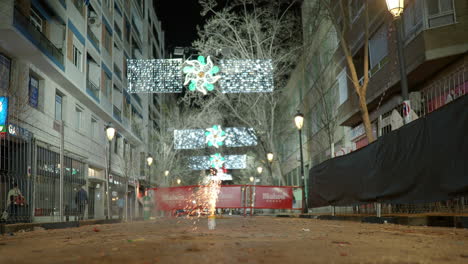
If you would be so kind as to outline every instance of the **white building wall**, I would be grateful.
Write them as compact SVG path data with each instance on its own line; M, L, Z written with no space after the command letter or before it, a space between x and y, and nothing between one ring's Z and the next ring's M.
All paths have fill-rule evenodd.
M106 167L106 159L108 143L104 133L104 128L107 123L112 122L122 137L119 141L119 155L123 155L122 150L123 138L135 147L136 151L134 158L136 164L133 177L139 178L139 172L140 152L148 153L147 145L148 129L143 129L142 140L138 139L132 130L131 124L125 125L113 117L112 105L116 105L121 111L123 98L122 93L115 94L112 99L110 113L104 106L101 93L101 102L97 102L86 93L87 79L87 52L97 61L98 65L89 69L89 79L96 85L101 86L101 61L113 72L114 62L122 72L123 52L116 52L115 56L110 56L103 46L101 26L94 32L100 43L100 51L96 50L87 38L87 10L84 17L78 12L71 0L66 1L66 11L57 0L44 1L59 14L66 24L66 28L62 30L58 26L52 27L48 37L57 47L62 48L63 53L65 70L61 71L35 44L30 43L25 46L35 46L34 54L39 54L38 58L32 59L24 54L20 48L10 48L16 45L8 41L19 41L21 48L28 40L22 33L15 29L11 19L13 10L12 6L14 1L8 0L0 0L0 13L5 13L0 20L0 52L12 59L16 67L12 69L12 76L16 76L17 80L16 85L22 88L27 95L28 89L29 71L39 78L39 109L30 108L22 121L20 125L33 133L39 145L44 146L50 146L54 151L58 151L60 144L60 133L54 130L55 110L55 95L58 90L63 96L63 112L65 143L65 155L83 161L87 167L100 170L103 174ZM82 69L77 69L67 57L67 35L70 31L68 23L69 19L85 39L85 43L82 47ZM90 0L98 15L103 13L108 23L113 27L115 20L123 34L125 25L122 17L115 10L109 11L105 8L101 11L100 3L95 0ZM132 102L143 116L143 128L149 123L148 113L149 105L152 101L152 94L141 94L141 108L133 99ZM134 16L131 12L138 12L137 26L149 28L148 22L135 7L136 1L131 0L133 8L130 12L126 6L126 1L118 1L123 12L128 19ZM96 189L95 198L95 219L104 217L104 191L101 183L101 189ZM151 46L146 43L155 41L151 34L145 38L141 35L134 35L142 43L142 58L147 58ZM123 176L121 158L112 151L112 174ZM122 80L115 81L118 87L126 88L125 73L122 73ZM82 110L80 127L76 127L77 121L76 106ZM97 121L97 128L92 137L91 117ZM154 12L149 12L153 14L152 21L158 22ZM158 31L158 37L162 37L162 31ZM11 35L15 36L14 40L6 37ZM113 39L118 38L114 30ZM131 57L131 52L127 49L126 53ZM57 33L66 35L57 37ZM121 45L121 49L125 50L125 45ZM145 175L141 180L147 180ZM158 50L164 49L159 45ZM132 29L133 34L137 33ZM114 5L112 0L112 10Z

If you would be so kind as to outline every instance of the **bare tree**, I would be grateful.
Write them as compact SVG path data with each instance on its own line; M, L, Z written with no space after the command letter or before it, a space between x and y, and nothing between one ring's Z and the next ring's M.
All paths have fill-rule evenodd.
M319 12L316 14L324 14L329 17L336 30L340 45L344 54L350 73L350 78L355 91L358 96L362 120L369 143L375 140L374 139L367 104L367 89L369 81L369 50L368 46L369 38L369 28L368 5L368 1L364 0L364 25L358 25L363 27L364 32L363 59L363 79L361 84L357 71L355 63L348 39L349 35L350 23L350 19L348 9L346 5L347 1L341 0L320 0L318 3ZM323 6L325 12L320 12ZM334 6L339 6L339 8L334 9Z
M164 118L160 128L150 135L149 141L151 152L154 157L155 163L152 167L152 173L156 182L160 186L167 186L179 179L185 183L198 183L200 175L189 168L189 157L197 155L205 155L205 149L193 150L181 150L175 148L174 130L206 128L221 122L221 112L217 109L218 105L216 100L205 100L195 97L182 97L178 103L181 107L170 107L168 103L164 103L161 110L161 114ZM192 107L195 103L199 107ZM168 171L168 175L166 177L166 171Z
M281 99L281 94L289 75L295 64L301 48L301 36L300 21L295 8L296 1L237 0L231 1L225 6L217 9L216 1L208 0L199 0L203 8L202 15L209 16L203 28L198 30L199 38L192 45L204 55L223 53L222 57L226 59L271 59L273 64L275 88L272 93L250 93L228 94L217 93L215 101L221 105L218 109L222 110L229 122L251 127L255 130L258 141L258 147L252 150L259 161L265 161L267 152L279 153L276 150L275 138L278 134L276 130L278 128L277 123L281 117L277 110L278 104ZM274 162L273 168L269 162L265 164L269 171L271 177L275 176L284 183L284 179L278 162Z

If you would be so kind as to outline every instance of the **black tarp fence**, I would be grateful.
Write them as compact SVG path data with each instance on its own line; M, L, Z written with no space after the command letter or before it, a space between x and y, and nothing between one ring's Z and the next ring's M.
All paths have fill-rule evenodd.
M309 208L331 205L338 206L377 202L400 204L409 204L426 203L447 200L468 193L468 96L464 96L426 116L418 119L392 132L381 137L370 145L347 155L328 160L312 168L309 174Z

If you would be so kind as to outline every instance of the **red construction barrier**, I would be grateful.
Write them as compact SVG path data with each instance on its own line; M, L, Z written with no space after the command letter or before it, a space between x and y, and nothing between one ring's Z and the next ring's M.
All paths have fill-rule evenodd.
M295 204L293 189L298 189L301 187L291 186L264 186L242 185L222 185L220 191L217 203L215 208L225 208L278 209L286 209L301 210ZM197 203L192 203L192 201L197 199L194 195L199 188L204 188L207 186L183 186L179 187L170 187L152 188L156 210L168 211L194 209ZM255 202L252 203L254 192L255 194Z
M293 204L294 200L293 193L293 188L288 186L255 186L255 199L254 208L259 209L293 209Z
M178 187L158 188L153 188L156 208L158 210L168 211L180 209L184 209L188 208L192 206L191 198L193 191L196 186L186 186L182 187Z
M216 204L217 208L243 208L241 196L242 198L242 191L241 186L222 186L220 192L218 196L218 199Z

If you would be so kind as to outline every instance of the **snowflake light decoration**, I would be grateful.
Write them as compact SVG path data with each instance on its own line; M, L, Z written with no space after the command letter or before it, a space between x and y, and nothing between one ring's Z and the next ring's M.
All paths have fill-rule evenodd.
M186 75L184 85L189 84L189 90L194 91L196 90L204 94L207 94L207 91L211 91L214 90L214 84L222 77L214 75L219 72L219 66L214 66L209 55L205 62L205 57L199 56L197 60L187 60L186 63L190 66L184 66L183 71Z
M211 147L213 146L217 148L223 145L226 138L226 132L222 130L221 126L219 126L215 125L211 128L206 129L205 136L205 140L208 146Z
M222 154L219 153L215 153L217 154L211 155L210 159L211 167L212 167L216 169L221 168L225 162L225 158L220 155Z

